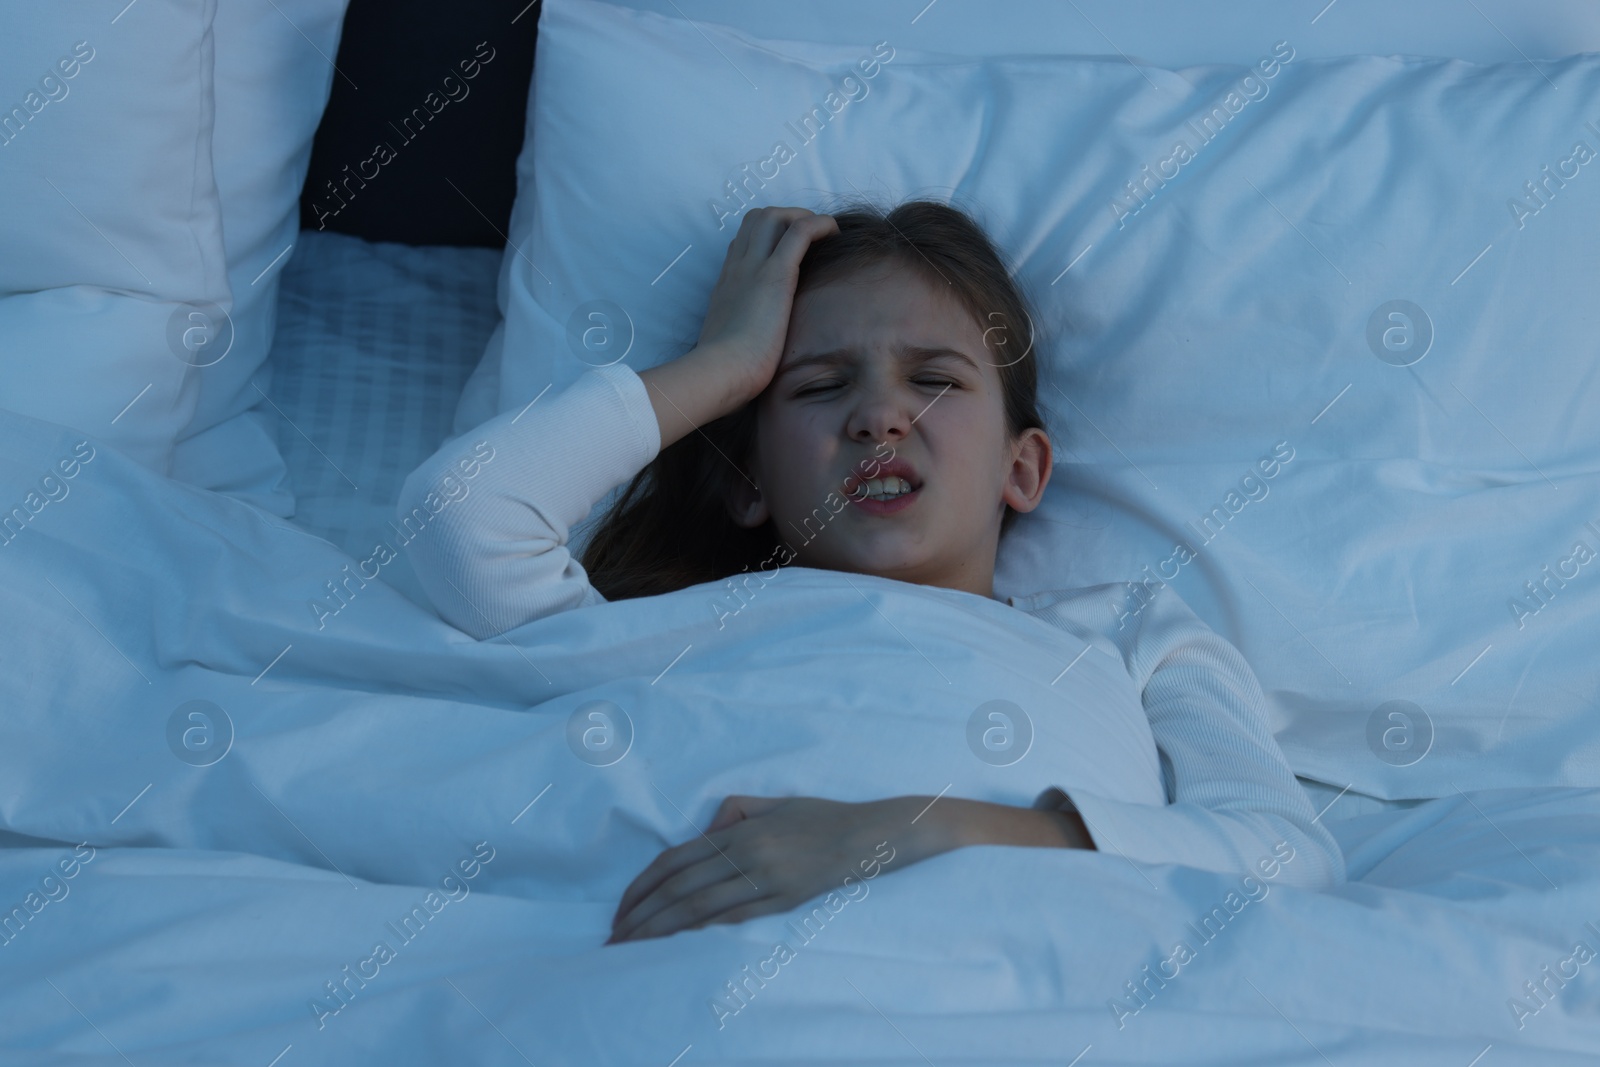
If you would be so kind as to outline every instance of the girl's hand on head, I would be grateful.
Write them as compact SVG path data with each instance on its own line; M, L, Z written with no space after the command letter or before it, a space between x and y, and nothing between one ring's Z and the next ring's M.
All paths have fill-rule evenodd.
M721 361L738 394L750 400L766 388L775 373L785 343L801 261L813 241L838 232L838 224L831 215L821 215L804 208L765 206L747 211L729 246L722 270L712 294L696 346Z

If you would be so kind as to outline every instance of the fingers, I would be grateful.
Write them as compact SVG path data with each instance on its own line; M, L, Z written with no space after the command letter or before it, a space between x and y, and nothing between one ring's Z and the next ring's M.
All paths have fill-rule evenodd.
M740 867L771 872L772 850L759 831L742 827L713 840L709 834L726 830L746 820L768 815L791 804L827 804L812 798L729 795L722 801L706 834L660 853L626 889L614 915L609 943L663 935L713 922L737 922L746 917L785 909L792 903L763 873L760 885ZM727 852L738 852L740 860L729 858Z
M723 854L730 842L710 840L709 835L750 817L765 814L793 799L784 797L758 797L729 794L720 805L711 824L701 836L663 851L630 884L625 891L614 916L614 922L664 881L680 871L713 856L722 857L722 862L732 864Z
M788 897L774 895L755 900L729 909L713 917L696 924L690 928L697 929L714 923L727 924L740 922L762 915L791 910L796 903Z
M760 247L763 243L757 239L758 233L770 232L773 224L772 213L783 211L794 213L804 210L799 208L762 207L750 209L741 218L739 227L730 243L727 255L728 262L739 261L748 257L753 246ZM786 218L782 225L787 225Z
M837 231L837 223L832 221L832 216L818 215L806 208L767 206L749 210L741 221L740 228L730 244L728 259L746 261L758 265L770 258L780 242L795 225L810 219L828 220Z
M766 813L781 804L784 798L728 795L719 807L710 826L706 832L711 833L728 827L741 820Z
M800 262L813 242L839 231L838 222L830 215L813 215L792 222L783 234L770 258L784 265L785 270L797 270Z
M700 863L667 879L613 926L612 942L664 935L712 921L729 910L764 899L765 894L747 879L733 871L718 857Z
M623 940L629 933L670 906L701 889L723 882L730 876L737 877L737 872L732 870L720 858L714 857L710 860L702 860L678 870L638 898L628 907L619 911L612 923L612 939Z
M684 844L662 851L629 885L623 895L613 919L613 925L640 901L677 873L711 856L718 856L717 849L702 835Z
M728 795L719 806L711 823L705 831L709 834L725 828L747 817L747 813L743 809L740 802L746 798L736 795Z

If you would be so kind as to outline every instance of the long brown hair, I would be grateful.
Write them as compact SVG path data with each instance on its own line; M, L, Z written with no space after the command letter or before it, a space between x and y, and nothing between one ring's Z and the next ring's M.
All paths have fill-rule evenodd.
M755 529L738 526L724 505L736 480L745 478L728 460L743 462L751 453L757 422L758 398L672 443L632 479L594 528L580 558L592 584L608 601L660 594L793 559L793 549L780 559L783 544L771 519ZM1045 428L1037 403L1034 321L1029 302L982 227L963 210L937 201L921 199L902 202L887 212L865 200L848 201L833 214L840 230L811 244L799 267L796 294L889 262L917 270L932 284L946 283L984 331L984 340L1000 374L1008 434L1013 440L1030 427ZM1002 536L1019 514L1008 507L1001 523Z

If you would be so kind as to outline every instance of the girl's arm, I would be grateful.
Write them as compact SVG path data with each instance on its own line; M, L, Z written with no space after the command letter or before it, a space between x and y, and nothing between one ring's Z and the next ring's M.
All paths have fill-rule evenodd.
M1024 808L991 802L945 797L939 803L948 806L945 813L950 848L990 844L1043 847L1064 847L1094 850L1096 846L1080 814L1071 810Z
M538 397L522 410L505 412L445 444L407 477L398 498L394 526L421 585L445 621L481 640L556 612L604 601L566 547L569 534L611 490L629 480L663 449L699 426L740 408L767 387L782 352L800 261L812 241L838 230L833 218L801 208L762 207L747 213L730 245L695 348L680 358L637 374L622 363L589 370L558 395Z
M564 392L542 397L522 411L507 411L445 444L406 478L399 497L394 524L417 578L443 619L481 641L543 616L603 600L567 547L569 533L605 494L634 475L659 452L659 444L650 397L639 376L622 364L588 371Z

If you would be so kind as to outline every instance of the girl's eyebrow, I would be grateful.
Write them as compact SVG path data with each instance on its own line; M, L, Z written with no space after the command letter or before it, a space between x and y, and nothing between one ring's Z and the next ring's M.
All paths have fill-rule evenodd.
M787 362L776 374L780 377L794 371L812 366L834 366L854 362L858 356L857 350L848 347L798 356ZM935 347L905 344L895 346L895 355L901 362L924 362L942 358L952 358L964 362L975 372L980 372L977 365L966 353L946 347Z

